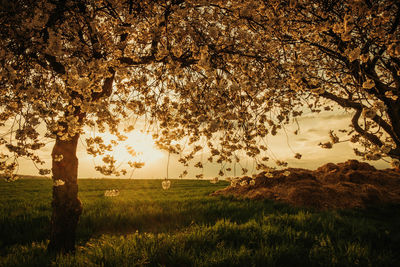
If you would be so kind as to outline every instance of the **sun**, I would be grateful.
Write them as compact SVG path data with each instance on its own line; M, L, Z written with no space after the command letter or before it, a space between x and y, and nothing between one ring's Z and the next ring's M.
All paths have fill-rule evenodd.
M125 141L120 141L113 149L109 154L113 156L119 163L123 164L129 161L134 162L143 162L145 167L154 163L162 159L164 156L163 152L157 149L154 141L151 135L134 130L126 134L127 138ZM106 142L116 138L112 135L103 136Z

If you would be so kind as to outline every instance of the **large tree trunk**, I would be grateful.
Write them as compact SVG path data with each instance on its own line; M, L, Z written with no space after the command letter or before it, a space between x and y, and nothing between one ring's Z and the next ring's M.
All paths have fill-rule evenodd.
M73 252L75 249L75 235L79 218L82 212L82 206L78 196L77 172L78 170L78 160L76 153L79 136L78 134L68 140L61 140L57 137L52 153L52 167L53 191L51 227L51 231L50 242L48 246L48 251L51 252L60 253ZM59 159L62 154L62 160Z

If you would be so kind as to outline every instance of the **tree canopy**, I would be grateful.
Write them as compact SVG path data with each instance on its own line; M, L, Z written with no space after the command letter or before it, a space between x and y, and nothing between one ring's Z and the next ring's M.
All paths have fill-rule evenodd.
M230 160L233 151L244 148L251 157L257 156L264 147L257 139L269 133L273 135L286 123L299 116L307 109L315 113L340 107L348 111L352 116L349 128L340 130L342 137L331 131L329 141L320 145L325 148L330 148L344 138L361 146L355 149L355 154L369 160L376 160L387 157L392 159L395 167L399 166L399 137L400 107L399 103L400 69L399 25L400 15L399 3L394 1L252 1L242 6L238 2L220 3L207 8L210 13L233 17L235 22L217 23L218 33L210 32L205 39L213 42L212 35L223 39L222 45L208 45L206 51L210 65L203 68L206 77L200 77L205 82L193 84L195 97L179 95L189 103L195 103L200 108L176 110L181 119L176 128L178 132L189 120L195 130L183 133L196 140L200 135L211 137L212 133L223 131L218 150L212 150L213 154L220 156L218 161ZM174 138L173 123L170 119L166 129ZM259 167L263 168L265 164L259 163ZM205 84L204 89L198 84ZM230 31L224 31L233 26Z
M400 11L397 1L175 1L2 1L1 20L0 83L1 123L9 128L12 138L2 138L1 142L15 156L27 157L40 164L42 160L34 153L43 146L43 137L67 139L83 131L85 126L96 127L100 132L108 130L123 139L118 124L121 120L132 115L146 116L161 147L177 153L182 150L182 146L171 141L187 138L193 146L192 152L182 157L181 162L187 163L201 147L195 142L206 139L211 152L210 159L218 162L238 160L235 151L244 150L251 157L255 157L268 148L258 139L270 134L274 135L284 124L301 115L307 109L317 113L322 109L331 110L334 103L354 114L349 129L343 129L352 142L360 143L365 150L355 149L357 155L373 160L387 156L396 159L400 157L399 79L400 63L399 29ZM98 138L88 138L88 152L95 155L112 148ZM2 153L2 171L12 171L16 165L8 153ZM104 160L110 166L97 168L105 174L117 174L113 158ZM341 139L332 132L331 141L320 145L328 149ZM259 160L259 168L265 167L264 162ZM62 160L60 155L55 155L55 160Z

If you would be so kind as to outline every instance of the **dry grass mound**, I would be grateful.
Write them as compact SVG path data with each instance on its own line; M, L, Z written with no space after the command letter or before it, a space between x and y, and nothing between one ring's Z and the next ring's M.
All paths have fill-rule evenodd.
M229 187L216 191L211 195L232 195L237 197L241 197L255 199L272 199L288 203L292 205L299 206L313 207L319 209L338 209L362 207L387 203L400 203L400 172L393 169L378 170L367 163L360 162L356 160L349 160L345 162L336 164L332 163L326 164L313 171L311 170L296 168L289 168L285 170L272 171L271 173L263 172L257 175L255 179L246 176L232 181Z

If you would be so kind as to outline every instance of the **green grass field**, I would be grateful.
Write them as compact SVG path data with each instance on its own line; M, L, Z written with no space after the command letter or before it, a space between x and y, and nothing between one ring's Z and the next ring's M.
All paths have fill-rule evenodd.
M356 210L321 212L308 209L292 208L287 205L268 201L238 200L231 198L213 197L207 196L212 192L227 185L224 181L214 185L207 181L187 180L173 180L170 190L162 191L160 180L98 180L86 179L80 180L80 195L84 209L77 231L77 250L75 255L50 256L45 253L49 230L51 191L51 181L43 179L22 179L11 183L0 180L0 266L195 266L396 266L400 266L400 205L391 205L383 207L372 207L365 210ZM105 197L104 192L109 189L120 189L120 195L115 197Z

